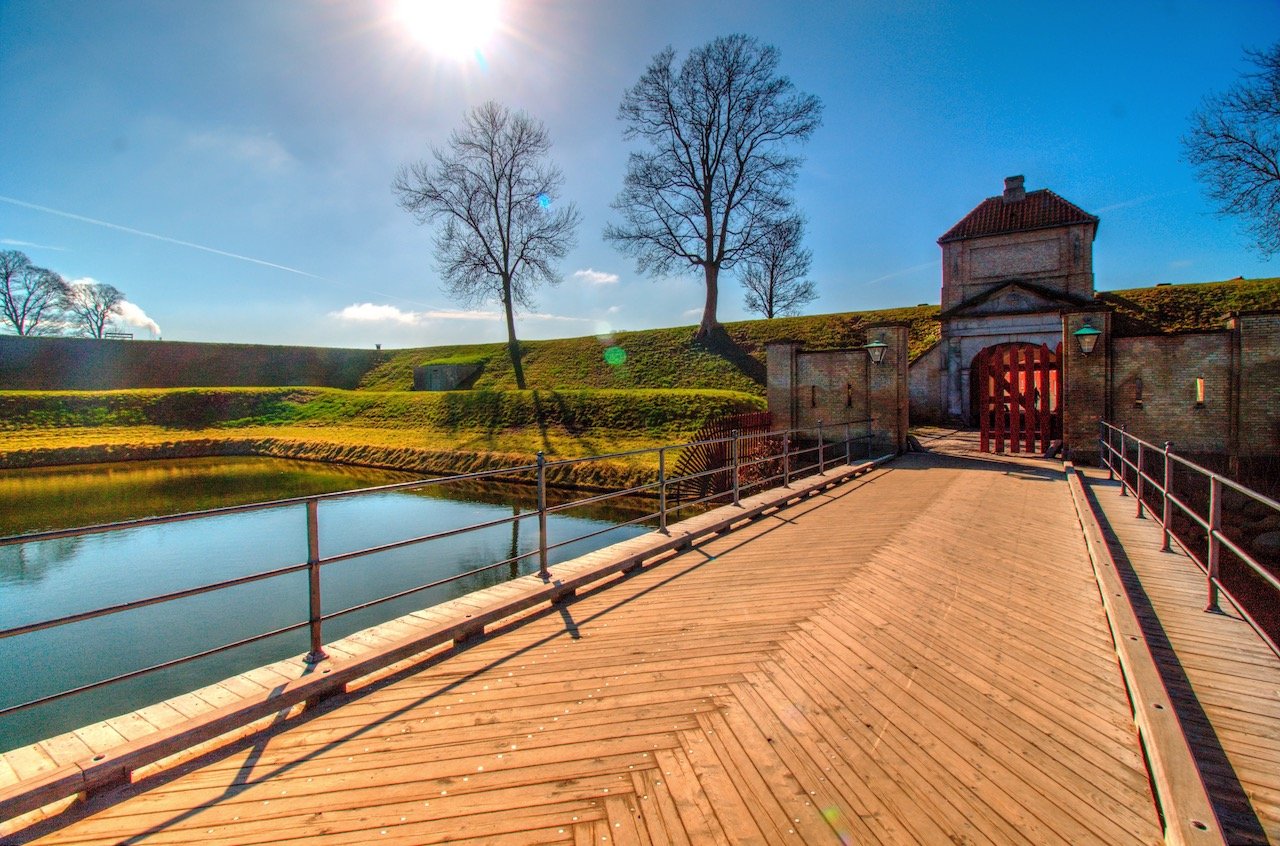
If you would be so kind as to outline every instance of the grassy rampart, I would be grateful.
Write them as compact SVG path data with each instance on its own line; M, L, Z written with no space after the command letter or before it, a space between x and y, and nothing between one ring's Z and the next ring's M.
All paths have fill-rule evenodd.
M760 397L725 391L483 391L428 393L358 392L316 388L237 389L233 388L78 392L0 392L0 468L198 455L259 455L329 461L430 473L456 473L531 462L539 450L552 459L602 454L686 441L709 419L764 408ZM648 455L610 465L596 464L560 471L551 478L559 483L595 486L629 482L633 473L649 474L657 456Z

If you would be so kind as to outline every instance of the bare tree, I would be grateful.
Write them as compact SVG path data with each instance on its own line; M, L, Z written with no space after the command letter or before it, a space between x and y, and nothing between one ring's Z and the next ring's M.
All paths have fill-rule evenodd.
M792 215L774 223L767 231L756 254L746 263L741 282L746 289L744 305L747 309L770 319L776 316L797 314L801 307L818 298L813 282L803 278L809 271L812 260L812 252L802 247L804 221L799 215Z
M85 282L71 284L63 305L70 325L81 334L96 338L103 338L111 318L119 314L125 296L120 290L109 284L98 282Z
M608 225L604 236L636 259L640 271L662 276L676 270L702 270L707 297L696 338L705 338L719 327L716 315L719 273L755 253L771 222L785 216L791 205L789 194L801 160L790 151L793 143L807 140L820 124L822 107L818 97L798 92L787 77L777 75L778 51L748 36L737 34L718 38L690 52L677 70L674 50L669 47L656 56L637 84L624 94L618 117L625 122L624 139L646 141L647 150L631 153L623 189L612 206L625 217L622 225Z
M514 305L532 306L531 293L540 284L557 285L560 279L553 265L576 244L575 231L581 217L573 204L554 206L564 176L547 158L552 143L544 126L526 114L490 101L470 111L462 128L453 132L445 149L432 147L432 159L401 167L392 185L400 204L422 223L441 221L435 236L435 254L449 296L469 305L496 298L505 310L509 352L519 389L526 387L514 322Z
M66 283L58 273L33 265L25 254L19 251L0 251L0 295L3 321L19 335L38 335L56 332L60 327L60 309L68 290Z
M1224 93L1207 98L1191 118L1191 131L1182 139L1187 160L1195 167L1211 198L1218 203L1220 215L1242 218L1245 231L1253 238L1257 249L1266 257L1280 252L1280 42L1266 51L1246 51L1246 56L1258 68Z

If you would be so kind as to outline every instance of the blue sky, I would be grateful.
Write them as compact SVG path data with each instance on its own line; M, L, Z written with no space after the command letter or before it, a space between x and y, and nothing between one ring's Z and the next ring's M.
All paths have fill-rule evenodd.
M1028 190L1046 187L1102 218L1094 255L1098 289L1280 275L1280 268L1254 254L1234 222L1216 217L1180 153L1188 116L1206 94L1226 88L1247 67L1241 51L1280 39L1280 4L1274 0L1199 2L755 2L751 0L499 0L499 29L470 60L456 60L414 35L394 0L0 2L0 248L19 250L70 279L91 278L118 286L137 308L138 337L152 337L142 313L170 340L397 347L500 340L505 336L496 305L463 312L440 291L428 232L397 206L389 185L397 168L442 142L471 106L493 98L545 121L566 180L564 195L583 212L578 247L562 262L563 284L542 291L517 326L526 339L696 323L703 297L700 275L649 280L600 236L622 183L627 151L615 113L622 93L668 43L681 53L718 35L744 31L780 48L783 73L825 102L825 123L806 148L795 200L808 219L819 313L939 302L939 236L1012 174L1025 174ZM741 290L731 278L721 292L721 320L745 319Z

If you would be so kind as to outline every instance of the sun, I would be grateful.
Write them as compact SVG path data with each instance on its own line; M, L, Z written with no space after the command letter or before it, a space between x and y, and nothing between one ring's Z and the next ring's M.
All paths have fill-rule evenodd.
M408 32L434 54L458 60L467 60L480 55L497 28L499 19L499 0L398 0L398 15Z

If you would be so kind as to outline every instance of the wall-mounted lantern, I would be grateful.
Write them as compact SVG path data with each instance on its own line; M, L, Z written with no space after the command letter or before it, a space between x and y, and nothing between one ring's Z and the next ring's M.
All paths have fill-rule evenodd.
M877 365L882 363L886 351L889 346L881 339L865 344L863 348L867 351L872 362Z
M1078 330L1072 333L1078 342L1081 353L1087 356L1093 352L1102 333L1101 331L1093 327L1086 321L1085 325Z

